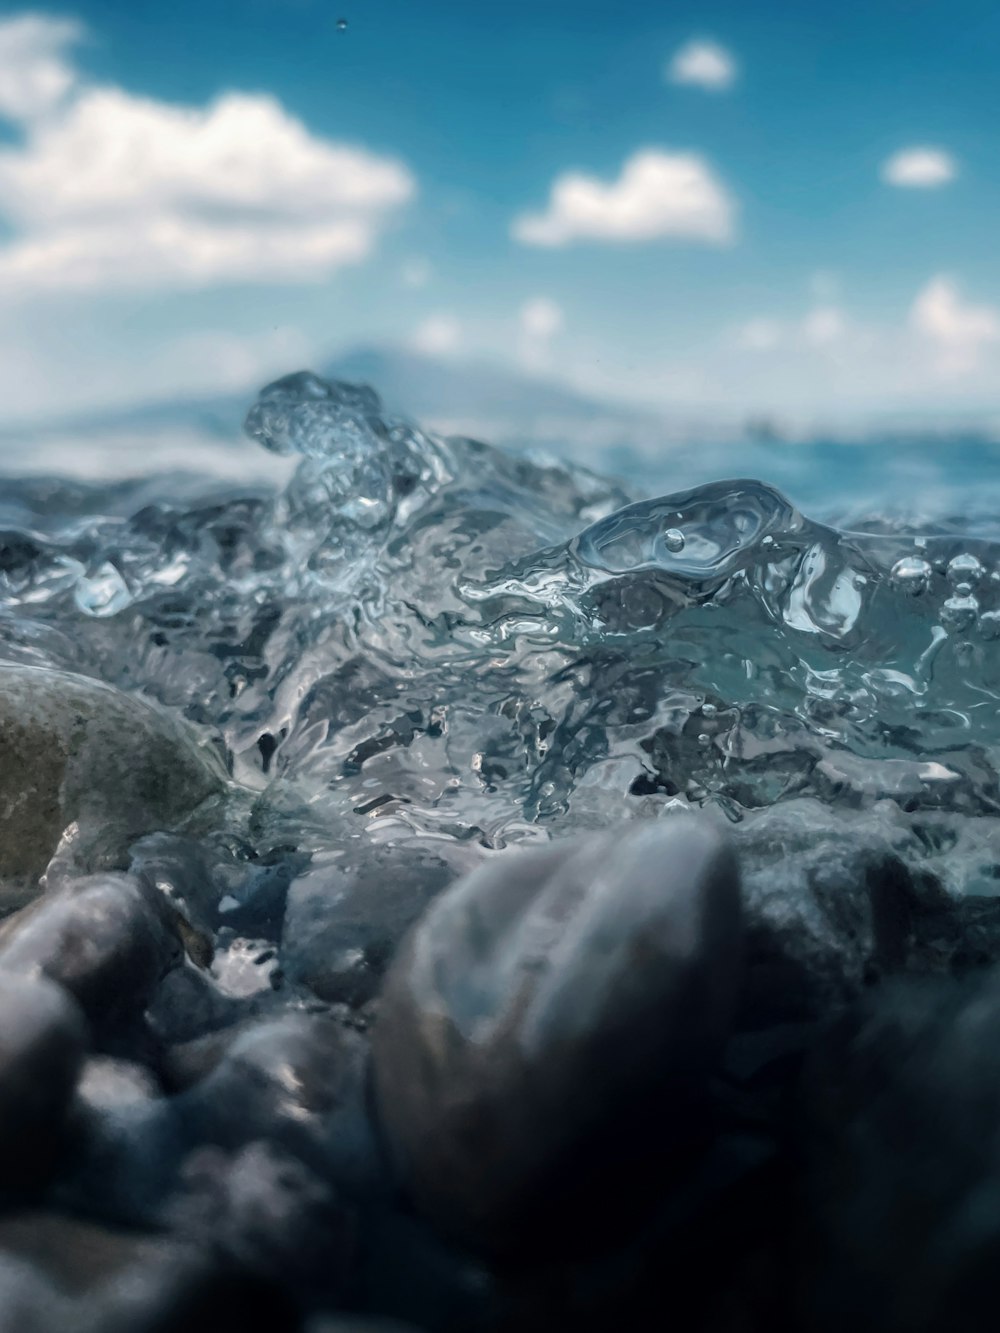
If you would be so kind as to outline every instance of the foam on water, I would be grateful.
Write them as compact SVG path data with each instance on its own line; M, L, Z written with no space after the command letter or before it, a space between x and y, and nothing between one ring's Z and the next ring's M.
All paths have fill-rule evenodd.
M544 467L471 440L438 438L384 414L373 391L297 374L266 388L248 417L247 434L273 452L302 458L288 487L158 491L153 483L8 482L0 508L0 660L56 665L147 693L224 737L236 781L261 794L252 813L256 835L314 850L417 838L491 847L695 806L712 809L736 823L779 801L806 795L843 808L891 800L904 810L996 814L1000 723L1000 543L951 522L931 531L876 517L850 531L812 521L760 480L721 480L656 499L635 499L613 484L569 465Z

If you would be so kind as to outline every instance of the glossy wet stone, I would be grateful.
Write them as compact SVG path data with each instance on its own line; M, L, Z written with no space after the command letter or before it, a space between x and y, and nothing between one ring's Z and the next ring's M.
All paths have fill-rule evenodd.
M188 1140L235 1151L258 1139L278 1146L312 1167L322 1178L350 1186L379 1179L381 1170L365 1102L367 1042L332 1017L293 1011L283 1016L242 1026L203 1076L173 1102Z
M58 1290L32 1265L12 1255L0 1253L0 1333L56 1333L59 1329L71 1327L72 1311L70 1304Z
M196 1247L221 1256L229 1264L292 1288L303 1301L331 1301L343 1292L355 1264L357 1245L356 1224L351 1208L325 1183L298 1159L270 1143L256 1140L230 1154L216 1147L198 1148L186 1158L176 1190L160 1215L171 1231Z
M436 849L413 840L396 845L370 844L366 839L357 850L318 864L293 882L289 891L282 940L282 965L290 980L301 982L323 1000L358 1005L371 998L406 932L440 891L482 860L474 849L440 843Z
M9 905L30 896L66 832L65 854L78 873L122 866L128 844L144 832L178 824L223 785L224 773L216 755L174 718L141 699L91 679L61 671L0 663L0 882Z
M0 927L0 972L23 975L39 972L60 983L74 996L92 1021L104 1027L118 1019L129 1020L138 1018L162 976L180 958L180 943L137 882L125 875L108 874L82 878L40 899Z
M583 1243L579 1231L599 1229L597 1217L637 1204L649 1183L689 1154L698 1136L698 1109L728 1027L740 963L740 908L737 865L725 836L693 817L637 828L495 859L440 896L416 928L387 976L373 1042L378 1109L404 1183L423 1209L467 1243L510 1254Z
M906 815L891 801L851 813L834 811L811 799L797 799L756 814L736 831L735 840L741 859L747 927L747 976L740 1007L740 1024L747 1027L811 1021L834 1013L880 979L906 974L961 972L1000 959L1000 899L980 889L995 880L988 875L990 857L997 863L995 820L962 820L943 814Z
M992 972L968 980L900 983L872 993L858 1010L849 1012L813 1052L807 1064L799 1107L800 1182L808 1207L800 1296L804 1318L823 1333L848 1327L885 1333L977 1332L992 1327L1000 1297L1000 1273L995 1262L1000 1242L1000 1066L995 1055L1000 1039L1000 975Z
M66 991L41 977L14 977L0 974L0 1191L40 1182L51 1171L63 1148L69 1108L88 1042L87 1027L78 1006Z

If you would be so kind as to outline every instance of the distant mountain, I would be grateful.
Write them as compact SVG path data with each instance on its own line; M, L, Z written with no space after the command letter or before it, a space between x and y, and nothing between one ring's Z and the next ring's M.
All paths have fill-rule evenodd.
M547 380L489 365L427 356L395 347L368 347L348 352L315 369L324 376L369 384L376 389L387 409L445 433L467 434L505 445L568 453L589 465L602 465L612 453L625 458L645 441L660 444L668 433L666 423L651 415L595 400ZM240 393L165 401L80 414L0 432L0 471L60 470L75 475L108 476L167 468L204 469L224 475L271 475L284 465L242 442L242 422L259 385Z

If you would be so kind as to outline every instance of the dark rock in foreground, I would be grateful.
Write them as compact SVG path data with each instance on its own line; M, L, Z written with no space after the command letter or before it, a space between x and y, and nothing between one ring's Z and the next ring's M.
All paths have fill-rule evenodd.
M724 1040L739 978L740 914L737 869L729 844L709 825L692 818L496 858L435 901L389 973L381 1003L373 1054L379 1111L406 1186L424 1209L464 1242L507 1257L538 1258L589 1243L609 1220L635 1208L672 1173L678 1174L703 1135L706 1085Z

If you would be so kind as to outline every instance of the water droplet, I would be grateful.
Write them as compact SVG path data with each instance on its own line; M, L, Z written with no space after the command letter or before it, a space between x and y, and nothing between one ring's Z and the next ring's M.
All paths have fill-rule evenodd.
M905 557L896 562L890 573L890 581L894 589L916 597L926 591L932 572L930 565L922 559L915 557Z
M344 17L336 19L336 28L342 32L348 29L348 20Z
M982 638L988 640L994 640L1000 638L1000 611L989 611L982 614L979 619L979 631Z
M976 556L970 553L959 553L949 563L947 569L947 578L953 585L965 583L971 585L976 584L983 576L985 572L984 567Z
M664 534L664 543L668 551L673 553L677 553L683 550L685 545L685 538L683 533L677 528L668 528Z
M953 632L960 632L968 628L976 619L979 609L979 604L976 598L972 596L952 596L945 601L941 609L941 622L949 630Z

